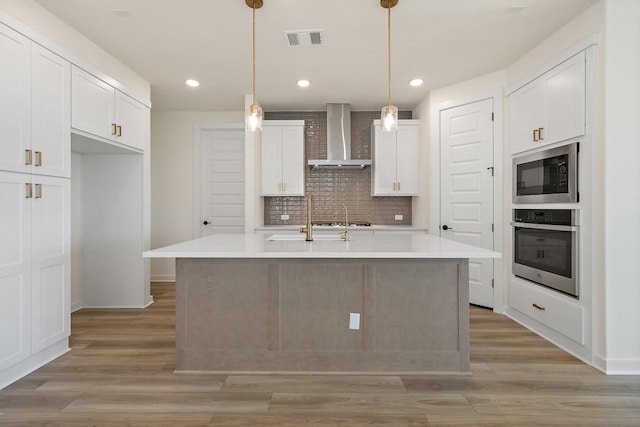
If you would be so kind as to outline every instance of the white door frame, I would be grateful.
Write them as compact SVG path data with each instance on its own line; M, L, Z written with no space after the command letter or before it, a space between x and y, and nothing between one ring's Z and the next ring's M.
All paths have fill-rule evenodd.
M200 223L202 210L202 176L203 170L201 161L203 152L202 139L203 133L210 130L244 130L245 124L230 122L228 123L195 123L193 127L193 219L192 238L198 238L202 237L201 232L202 228ZM246 190L246 181L245 183L245 192Z
M479 93L468 97L455 99L434 105L431 111L431 152L430 169L431 173L430 180L431 184L430 193L430 220L429 229L433 235L439 233L441 205L440 158L441 132L440 125L441 111L489 99L493 99L494 115L494 148L493 152L494 176L493 186L494 202L494 251L503 253L504 241L504 198L503 194L505 162L503 158L503 92L501 88L493 91ZM494 298L493 311L499 313L505 313L504 279L505 281L504 259L494 259Z

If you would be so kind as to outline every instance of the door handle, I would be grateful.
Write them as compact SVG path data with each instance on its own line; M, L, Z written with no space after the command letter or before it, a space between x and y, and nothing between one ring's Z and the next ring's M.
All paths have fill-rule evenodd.
M538 129L534 129L533 132L533 141L536 142L539 140L538 135L539 130Z
M25 165L32 165L32 150L28 149L25 150L26 157L25 161Z
M35 166L42 166L42 152L38 151L35 151Z
M116 123L112 123L112 133L110 134L115 135L117 134L117 127Z
M443 224L442 229L446 231L447 230L453 230L453 229L446 225L444 225Z
M118 137L122 137L122 126L118 125L117 127L116 125L117 132L116 136Z
M210 221L209 223L206 219L203 223L205 226L209 224L210 224Z

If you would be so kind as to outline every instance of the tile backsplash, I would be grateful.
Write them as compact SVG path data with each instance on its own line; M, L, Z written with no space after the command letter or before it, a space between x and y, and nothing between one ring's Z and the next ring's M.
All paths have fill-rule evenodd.
M305 168L306 191L311 191L314 196L314 205L313 220L320 222L344 221L345 214L343 204L347 207L350 221L364 221L382 225L412 225L412 197L371 197L371 168L362 169ZM264 116L265 120L305 120L305 166L308 159L326 158L326 111L315 111L313 112L265 112ZM303 224L306 220L306 201L304 197L264 197L264 225ZM371 122L379 117L379 111L351 111L351 155L353 159L371 159ZM398 114L401 119L412 119L412 113L402 111ZM395 221L395 215L403 215L403 220ZM289 215L289 220L280 220L283 214Z

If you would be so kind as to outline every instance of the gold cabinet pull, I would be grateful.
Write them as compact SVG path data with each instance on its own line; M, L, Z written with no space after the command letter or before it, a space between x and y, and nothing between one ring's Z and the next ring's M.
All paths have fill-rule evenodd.
M278 184L278 190L279 192L282 191L282 184L280 181Z
M117 131L116 136L118 137L122 137L122 126L118 125L116 127Z
M32 165L32 150L28 149L25 149L25 165Z
M35 184L35 198L37 199L42 198L42 184Z
M35 151L35 166L42 166L42 152L38 151Z
M399 181L397 184L397 189L399 192L401 188L401 184Z
M547 309L543 306L541 306L535 303L531 305L533 306L533 307L541 311L545 311Z
M283 192L284 191L286 191L286 183L285 181L282 185Z
M538 136L539 140L544 140L543 136L543 132L544 128L542 128L542 127L538 129Z
M393 182L393 191L397 191L397 183L395 182Z
M33 197L32 186L32 184L30 183L26 183L26 196L24 197L28 199Z
M534 129L533 132L533 141L536 142L539 140L538 135L539 129Z
M116 123L112 123L112 135L116 135L117 133L117 127Z

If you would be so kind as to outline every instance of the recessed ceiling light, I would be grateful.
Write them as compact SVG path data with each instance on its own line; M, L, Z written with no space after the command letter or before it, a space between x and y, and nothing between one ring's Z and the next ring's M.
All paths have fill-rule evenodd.
M421 86L423 83L423 79L419 78L415 78L411 80L410 79L409 83L411 86L416 87Z
M304 88L309 86L310 85L310 81L309 80L301 79L302 80L298 80L297 83L298 86Z
M199 86L200 84L200 82L196 80L192 79L189 79L184 82L189 86L194 88Z

